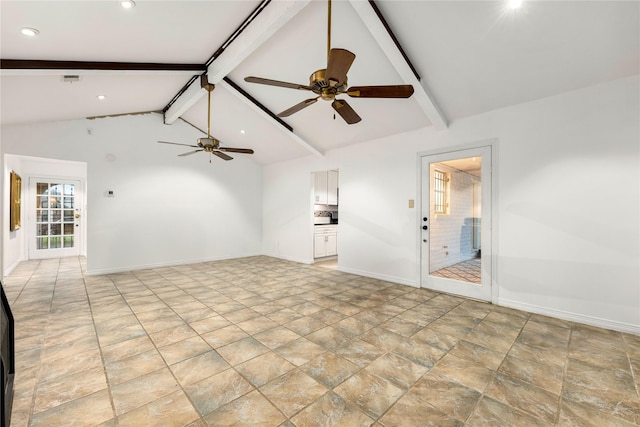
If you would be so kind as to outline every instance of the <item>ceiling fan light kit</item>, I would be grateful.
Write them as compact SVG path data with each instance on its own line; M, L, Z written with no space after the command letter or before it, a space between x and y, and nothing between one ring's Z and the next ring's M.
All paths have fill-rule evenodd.
M210 128L211 118L211 93L214 89L215 85L208 82L207 75L203 74L200 79L201 87L207 91L208 99L207 138L197 138L197 145L186 144L164 141L156 141L159 143L185 146L195 148L196 150L180 154L177 156L182 157L188 156L200 152L204 152L209 153L209 161L211 164L211 155L214 155L224 160L228 161L234 158L226 154L226 152L249 154L253 154L255 150L242 148L222 147L219 140L211 136Z
M333 109L344 119L347 124L354 124L360 122L361 118L344 99L337 99L336 96L345 94L351 97L366 98L408 98L414 93L413 85L361 86L348 88L347 74L357 55L345 49L331 48L331 0L328 0L327 68L318 70L312 73L309 78L309 86L305 85L251 76L244 78L247 82L293 89L312 91L317 97L305 100L279 113L277 117L287 117L315 103L319 99L332 102Z

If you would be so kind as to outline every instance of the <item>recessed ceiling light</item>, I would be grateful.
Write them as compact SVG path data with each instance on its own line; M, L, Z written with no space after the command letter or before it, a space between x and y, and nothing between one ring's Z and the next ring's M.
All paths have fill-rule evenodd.
M98 100L102 100L106 99L106 96L104 95L98 95L97 98Z
M35 36L39 34L39 30L35 29L36 28L23 27L20 31L23 35L27 36L31 36L31 37Z
M240 130L241 135L242 134L245 134L246 133L244 129Z
M121 7L126 9L130 9L134 7L135 7L136 3L132 0L121 0L120 3Z
M512 9L516 9L522 6L522 0L509 0L509 7Z

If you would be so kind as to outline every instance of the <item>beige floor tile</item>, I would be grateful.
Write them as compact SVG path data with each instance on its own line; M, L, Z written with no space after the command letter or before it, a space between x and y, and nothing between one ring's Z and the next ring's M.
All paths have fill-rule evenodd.
M370 417L377 420L404 392L403 390L384 379L378 377L363 370L361 370L335 388L334 392L350 403L354 404Z
M254 386L259 387L295 368L295 366L280 356L273 352L268 352L235 366L235 369L247 379Z
M359 366L332 352L324 352L300 367L303 371L320 383L331 389L340 384L354 373L360 369Z
M155 349L132 356L126 359L122 359L105 365L109 381L111 385L119 384L140 376L146 374L156 371L165 367L165 362L157 351Z
M4 282L16 318L17 364L12 427L79 425L100 427L161 426L201 427L254 424L261 427L342 426L509 426L640 425L640 337L359 276L325 268L260 256L254 257L83 277L84 258L55 259L21 263Z
M200 354L205 353L211 350L211 348L200 336L195 336L195 337L184 340L162 347L158 349L168 365L172 365L186 359L194 357Z
M205 419L210 426L216 426L220 427L231 426L278 426L286 420L285 415L275 407L257 391L253 391L237 399L232 402L218 408L206 415Z
M170 366L171 370L183 387L187 386L209 377L230 368L230 365L216 352L212 350L182 361Z
M64 404L33 415L30 426L34 427L69 426L95 426L114 417L113 411L107 389L85 396L79 399L73 400ZM15 425L12 417L11 427Z
M242 376L232 369L228 369L198 382L185 387L185 391L201 415L205 415L224 405L253 390L253 386L242 377Z
M373 420L361 411L354 405L348 403L335 393L328 392L300 412L291 419L296 427L313 427L317 426L332 427L360 427L358 426L366 427L372 425Z
M152 427L158 426L169 427L182 427L199 420L199 415L186 396L183 391L176 391L157 400L123 414L119 416L117 420L120 427L130 426L133 427L141 427L145 426Z
M147 404L169 394L176 392L180 387L167 367L154 372L141 376L135 378L126 382L111 387L113 402L117 415L120 415Z
M288 417L292 416L324 394L328 390L312 378L299 370L291 370L286 374L275 379L260 388L260 392L266 396L274 405Z
M57 377L50 381L38 383L34 404L34 413L38 413L62 404L94 393L107 388L107 384L103 367L99 367L83 371L76 372L73 376Z

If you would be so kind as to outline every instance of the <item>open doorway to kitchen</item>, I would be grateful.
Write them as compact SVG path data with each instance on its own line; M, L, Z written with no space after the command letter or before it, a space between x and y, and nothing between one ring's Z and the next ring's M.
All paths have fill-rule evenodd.
M481 147L475 149L471 149L422 157L422 220L421 224L422 252L422 267L421 282L424 287L484 300L491 300L491 261L483 253L491 254L491 147Z
M313 195L314 204L313 207L313 253L314 263L330 268L337 268L338 246L339 202L339 170L325 170L312 173Z

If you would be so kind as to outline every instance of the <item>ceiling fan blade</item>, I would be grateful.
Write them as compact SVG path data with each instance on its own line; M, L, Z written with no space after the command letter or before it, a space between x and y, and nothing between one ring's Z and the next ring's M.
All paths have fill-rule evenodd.
M288 109L281 112L281 113L277 114L278 117L287 117L313 104L317 101L318 97L314 98L313 98L305 100L293 106Z
M213 150L212 153L213 154L222 159L228 161L233 159L233 157L229 156L222 152L215 150Z
M205 151L202 149L198 150L197 150L180 154L178 156L182 157L191 155L201 151Z
M390 85L386 86L355 86L348 89L346 93L351 97L374 98L408 98L414 93L414 89L412 85Z
M360 117L351 107L346 101L339 99L333 100L332 106L335 110L348 124L354 124L362 120Z
M346 81L348 72L352 64L355 59L356 55L349 51L344 49L335 48L330 51L326 73L326 79L338 82L338 86L342 85Z
M310 86L294 83L285 82L281 81L262 78L258 77L250 76L243 79L247 82L255 83L259 84L275 86L303 90L313 90Z
M254 154L254 150L250 149L239 148L225 147L219 147L218 150L224 152L242 153L245 154Z
M191 147L198 148L198 146L194 145L178 143L163 141L156 141L159 143L169 144L176 145Z

